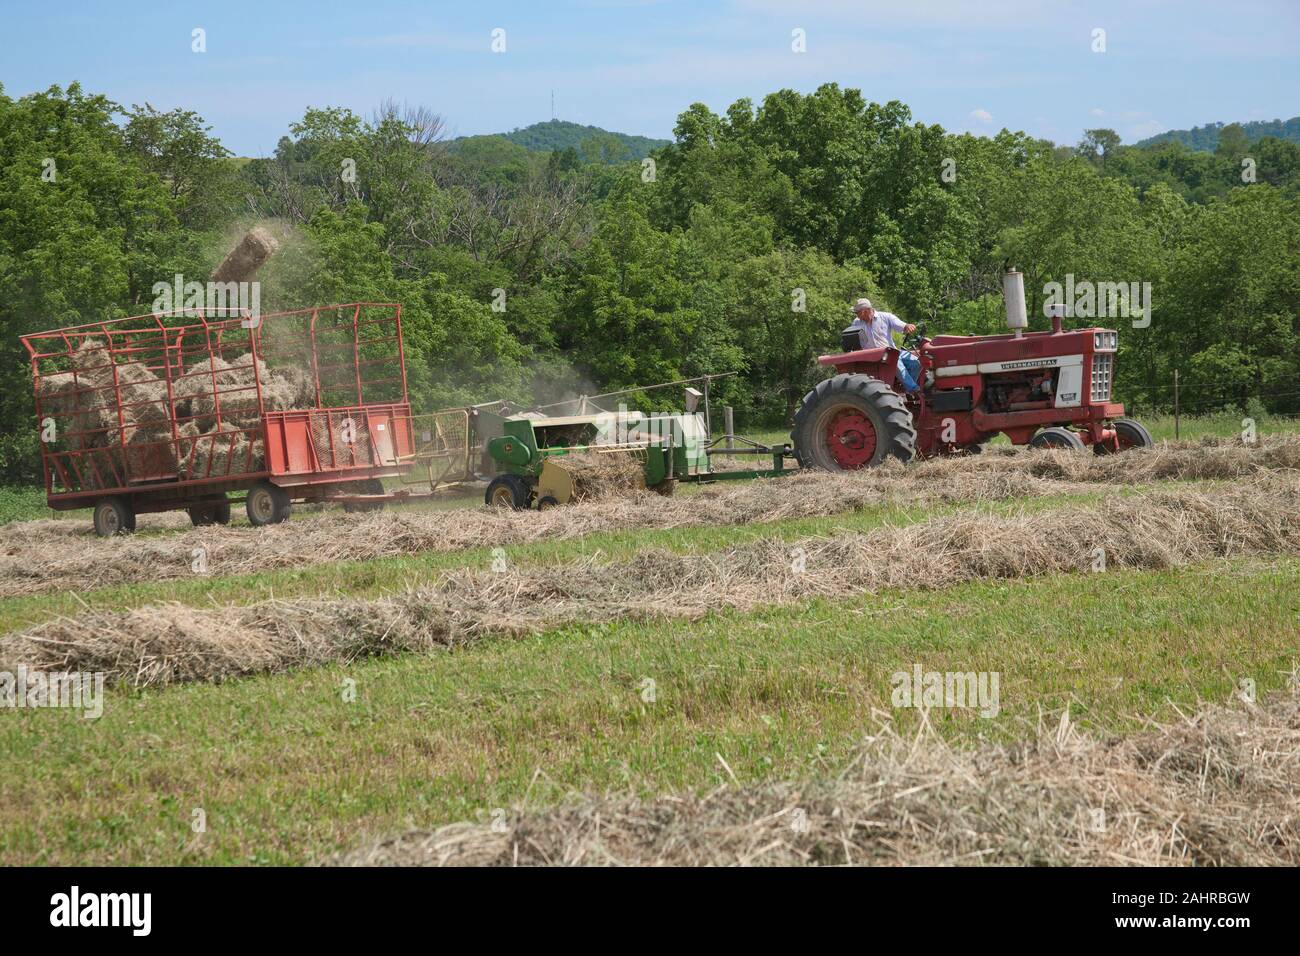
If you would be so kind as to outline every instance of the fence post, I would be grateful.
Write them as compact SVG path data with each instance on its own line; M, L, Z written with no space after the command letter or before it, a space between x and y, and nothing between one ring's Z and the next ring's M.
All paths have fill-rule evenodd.
M729 452L734 446L734 414L733 407L725 405L724 410L725 447Z
M1178 440L1180 436L1180 391L1179 387L1180 383L1179 370L1175 368L1174 373L1174 406L1175 428L1175 439Z

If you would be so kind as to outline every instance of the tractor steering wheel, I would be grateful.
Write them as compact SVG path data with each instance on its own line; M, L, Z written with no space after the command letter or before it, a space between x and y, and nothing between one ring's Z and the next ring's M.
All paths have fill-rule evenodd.
M916 329L912 334L904 336L903 341L903 346L910 351L917 351L924 342L927 341L926 334L927 329L924 323L916 324Z

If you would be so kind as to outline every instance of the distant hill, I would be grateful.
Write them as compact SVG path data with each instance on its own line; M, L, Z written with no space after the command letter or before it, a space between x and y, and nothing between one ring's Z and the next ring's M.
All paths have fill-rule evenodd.
M506 140L533 152L556 152L572 147L585 159L593 159L598 155L608 162L644 159L653 150L668 144L669 140L609 131L595 126L586 126L562 120L550 120L497 135ZM621 145L621 150L610 150L611 139Z
M1141 147L1174 141L1179 142L1194 150L1213 152L1217 146L1220 131L1226 124L1217 122L1187 130L1171 130L1140 141L1135 145ZM1300 116L1288 120L1254 121L1241 124L1248 140L1253 142L1265 137L1270 137L1300 143Z

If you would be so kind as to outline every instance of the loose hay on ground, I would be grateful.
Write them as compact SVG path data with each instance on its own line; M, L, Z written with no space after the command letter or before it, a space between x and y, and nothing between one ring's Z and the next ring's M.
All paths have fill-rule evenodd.
M844 473L811 472L706 489L699 494L668 499L650 494L589 502L541 513L482 508L441 512L398 510L361 516L332 513L311 522L261 528L211 527L171 536L95 539L85 523L38 521L0 525L0 597L190 576L193 547L203 545L215 574L236 575L350 560L356 561L423 553L573 538L605 531L739 525L849 513L880 506L923 508L941 504L989 502L1087 492L1106 486L1159 479L1232 479L1300 471L1300 437L1266 439L1256 446L1220 445L1163 448L1102 458L1063 451L1007 451L975 457L933 460L906 467L893 462L870 472ZM81 536L75 547L53 544L47 536Z
M721 787L708 793L666 795L656 799L575 797L556 808L512 814L505 829L484 823L461 823L381 841L345 854L334 862L350 865L1067 865L1300 865L1300 694L1293 690L1257 707L1207 707L1184 720L1118 739L1098 739L1083 733L1068 718L1038 727L1034 738L1018 745L959 749L949 745L928 726L905 739L884 719L841 775L806 782Z
M377 600L316 599L199 609L174 604L156 605L122 613L89 610L0 638L0 671L21 665L49 671L102 671L109 679L143 686L193 680L216 680L322 662L463 644L486 636L536 633L565 624L624 618L697 618L720 607L741 610L817 597L838 599L888 588L941 588L976 578L1014 578L1088 570L1101 548L1108 568L1161 569L1224 556L1300 555L1300 486L1273 478L1200 492L1189 489L1149 492L1100 505L1074 505L1043 513L1012 515L957 515L798 542L803 560L799 568L791 558L794 544L765 539L716 553L684 554L648 549L625 561L586 560L503 572L468 570L444 574L436 583Z

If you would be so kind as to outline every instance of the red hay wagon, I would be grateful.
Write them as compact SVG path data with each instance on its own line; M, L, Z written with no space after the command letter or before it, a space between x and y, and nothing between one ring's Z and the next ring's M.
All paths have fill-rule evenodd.
M230 492L243 493L250 522L259 526L287 519L293 501L342 501L362 510L384 501L383 478L404 476L416 461L404 363L399 304L353 303L256 317L244 312L217 310L125 318L22 336L31 359L48 506L60 510L93 507L96 533L107 535L134 530L136 514L186 509L195 525L230 521Z

